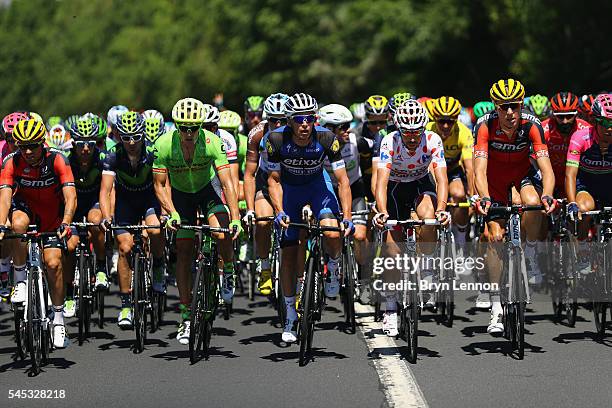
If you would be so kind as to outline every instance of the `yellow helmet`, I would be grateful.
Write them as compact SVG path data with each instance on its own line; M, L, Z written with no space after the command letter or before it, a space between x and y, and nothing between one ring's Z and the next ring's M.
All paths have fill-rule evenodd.
M510 79L500 80L493 84L490 90L490 96L493 103L498 104L512 102L523 102L525 94L525 90L522 84L518 80Z
M35 119L20 120L13 130L13 136L16 146L32 144L41 144L44 142L46 134L46 129L44 123Z
M378 115L385 114L389 111L389 107L387 98L381 95L372 95L366 100L364 105L366 114L373 115Z
M185 98L176 102L172 110L172 119L177 124L182 124L186 125L190 124L194 125L198 125L203 123L207 115L204 103L194 98Z
M460 102L456 99L452 97L448 96L443 96L437 99L436 98L433 108L433 115L435 120L442 119L457 119L459 114L461 110L461 106Z
M429 121L433 121L434 119L433 113L436 99L427 99L422 102L422 103L426 109L428 115Z

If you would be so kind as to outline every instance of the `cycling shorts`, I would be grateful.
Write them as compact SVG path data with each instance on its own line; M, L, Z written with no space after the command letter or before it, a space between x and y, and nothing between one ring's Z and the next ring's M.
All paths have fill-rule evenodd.
M387 210L389 215L389 219L400 220L404 220L409 219L413 210L415 210L419 200L425 195L430 195L434 200L436 197L436 189L429 176L425 176L417 180L403 183L399 182L388 181L387 190Z
M467 183L467 178L463 169L461 166L457 166L455 169L448 171L447 178L448 178L448 182L449 184L455 180L460 179L463 183Z
M175 208L181 218L181 223L189 225L194 225L198 224L196 218L199 210L201 214L206 214L208 218L213 214L227 214L228 211L223 201L221 196L215 189L212 183L208 183L203 189L195 193L186 193L172 188L172 200ZM177 233L177 239L192 239L195 235L194 231L180 229Z
M588 192L596 202L599 207L612 205L612 190L609 186L608 181L611 177L602 177L601 175L593 177L584 176L579 174L576 180L576 193L583 191Z
M256 193L260 191L261 191L263 196L267 201L271 203L271 200L269 195L268 184L268 173L258 170L256 174Z
M298 222L302 222L302 209L305 205L309 204L312 211L318 219L327 218L333 218L339 214L338 200L334 192L333 186L330 179L322 177L302 185L298 185L282 184L283 194L283 207L285 212L289 217L291 221ZM299 237L300 229L289 226L283 237L281 244L282 247L296 245Z
M508 204L508 190L513 184L519 191L526 186L532 185L537 189L541 190L542 186L541 177L538 176L538 172L535 168L531 167L526 175L513 178L511 177L504 177L499 175L495 177L488 176L489 189L490 197L493 203L497 203L504 206ZM489 166L493 163L489 162Z
M99 209L99 203L98 201L99 197L97 192L92 193L79 194L77 198L77 206L73 220L76 222L82 222L84 217L86 217L91 209Z
M365 187L363 181L360 179L350 185L351 190L352 202L351 208L353 212L362 211L367 210L366 200L365 199ZM352 219L355 225L367 225L368 215L364 214L362 215L354 215ZM337 188L335 188L335 193L339 197Z
M155 195L152 190L135 193L124 192L116 195L115 206L115 224L119 226L124 225L133 225L140 224L143 218L155 214L160 215L160 207ZM116 230L114 234L119 235L129 232L125 230Z

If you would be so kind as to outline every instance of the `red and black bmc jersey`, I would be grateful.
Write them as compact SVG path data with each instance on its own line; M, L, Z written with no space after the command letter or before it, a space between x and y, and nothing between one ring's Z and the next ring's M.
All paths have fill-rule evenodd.
M31 210L38 219L42 231L49 231L60 225L63 214L63 197L62 188L66 186L74 186L74 180L70 165L66 157L57 151L44 148L44 159L39 167L31 167L18 150L5 158L1 169L0 180L0 188L12 188L14 192L14 201L23 203Z

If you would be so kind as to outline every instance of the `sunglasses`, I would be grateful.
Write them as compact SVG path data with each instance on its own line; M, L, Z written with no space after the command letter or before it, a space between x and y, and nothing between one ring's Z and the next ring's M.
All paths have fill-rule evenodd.
M404 136L417 136L421 134L423 130L423 129L414 130L410 130L400 129L400 133Z
M343 123L345 124L334 125L330 124L326 125L327 128L334 132L341 130L342 132L346 132L350 127L350 123Z
M440 119L435 122L439 123L441 125L446 125L453 126L456 122L458 120L452 119Z
M574 118L577 114L577 112L566 112L562 113L553 113L554 116L559 119L570 119Z
M92 149L96 147L97 143L96 141L82 140L76 140L75 139L74 144L77 148L83 148L86 146Z
M385 120L379 120L377 121L371 120L366 121L367 125L378 126L383 126L387 124L387 121Z
M262 116L262 112L247 112L247 116L249 119L253 119L253 118L257 117L261 118Z
M612 119L611 119L599 117L595 118L595 120L598 124L607 129L608 129L612 128Z
M179 125L178 128L180 132L191 133L198 132L201 126L199 125L186 126L184 125Z
M287 124L287 119L285 118L268 118L268 122L273 125L277 127L279 123L283 126Z
M21 150L25 151L26 150L35 150L42 147L44 145L37 143L34 144L18 144L17 147Z
M142 140L143 136L142 134L136 134L132 135L121 135L120 137L122 141L123 142L128 143L133 141L134 142L139 142Z
M505 103L497 105L498 108L503 111L507 111L509 109L513 111L519 110L522 104L519 102L514 102L512 103Z
M304 122L310 123L314 123L316 118L316 116L314 115L298 115L291 117L295 124L296 123L300 124Z

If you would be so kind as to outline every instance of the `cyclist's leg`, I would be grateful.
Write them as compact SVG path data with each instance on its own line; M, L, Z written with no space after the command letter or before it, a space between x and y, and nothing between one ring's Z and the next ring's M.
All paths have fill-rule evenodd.
M95 253L96 261L95 271L96 273L96 286L106 288L109 286L106 268L106 260L105 237L104 231L99 226L89 228L89 236ZM91 223L98 224L102 221L102 214L99 208L99 204L97 202L88 212L87 217L87 221Z
M452 228L456 243L461 246L465 243L468 223L468 208L451 208L452 224ZM458 169L449 174L449 193L450 201L454 203L466 202L465 175L460 166Z
M233 246L231 234L223 233L213 233L212 237L216 240L220 259L223 263L223 284L221 290L221 294L224 302L232 304L235 287L234 283L235 275L234 259ZM228 228L230 220L227 208L222 204L218 202L210 201L207 206L208 222L210 226L215 227Z
M21 303L26 301L26 284L25 282L27 277L26 272L27 243L20 240L14 240L12 245L13 251L13 274L14 287L11 299L11 303ZM14 207L11 216L11 228L16 233L26 233L31 219L31 214L25 205Z
M75 261L75 251L79 243L80 239L76 230L73 230L73 234L67 243L67 254L62 257L63 261L63 279L66 290L66 298L64 304L64 317L73 317L76 312L76 303L74 299L74 279L76 262Z
M530 211L523 214L521 222L522 229L525 233L526 240L525 247L525 254L527 269L529 276L529 283L534 284L541 284L543 280L542 272L539 266L538 257L538 243L546 238L548 226L546 217L541 211ZM541 202L540 196L541 189L537 189L538 185L528 184L524 184L520 190L521 201L523 205L539 205Z
M151 251L153 259L153 289L158 292L162 292L165 290L164 267L164 250L165 240L160 228L155 229L150 229L146 230L149 239ZM159 225L160 223L159 215L160 211L156 204L155 200L152 196L151 198L149 206L145 213L145 225Z
M63 313L64 311L64 298L65 292L63 274L63 265L61 243L57 237L50 237L43 240L43 255L46 273L52 305L53 312L53 342L56 348L63 348L67 346L66 341L67 339Z
M271 244L272 228L273 223L270 221L262 221L256 223L255 233L255 237L258 268L260 270L259 287L260 292L264 295L269 295L272 289L272 284L271 267L269 257ZM272 216L274 213L268 197L262 190L256 192L255 201L255 212L258 217L263 217Z
M129 262L129 258L134 242L132 234L125 230L115 230L114 232L119 254L117 265L118 274L119 290L121 301L121 308L118 320L118 324L123 327L128 327L132 325L132 309L130 292L132 276L132 271ZM142 215L142 211L138 204L141 201L136 197L131 197L127 194L122 196L117 193L115 204L115 223L118 225L131 225L140 223Z
M365 247L367 240L367 215L357 215L353 217L353 222L355 226L354 238L355 254L355 258L359 266L365 264ZM362 180L358 180L351 185L352 207L351 205L352 211L357 212L367 210L365 199L365 187Z
M589 230L592 224L592 216L582 216L578 223L577 234L577 255L576 270L583 274L587 274L591 272L591 256L588 245L588 236ZM576 186L577 194L575 199L581 213L596 209L596 199L602 195L596 187L586 184L577 178Z

